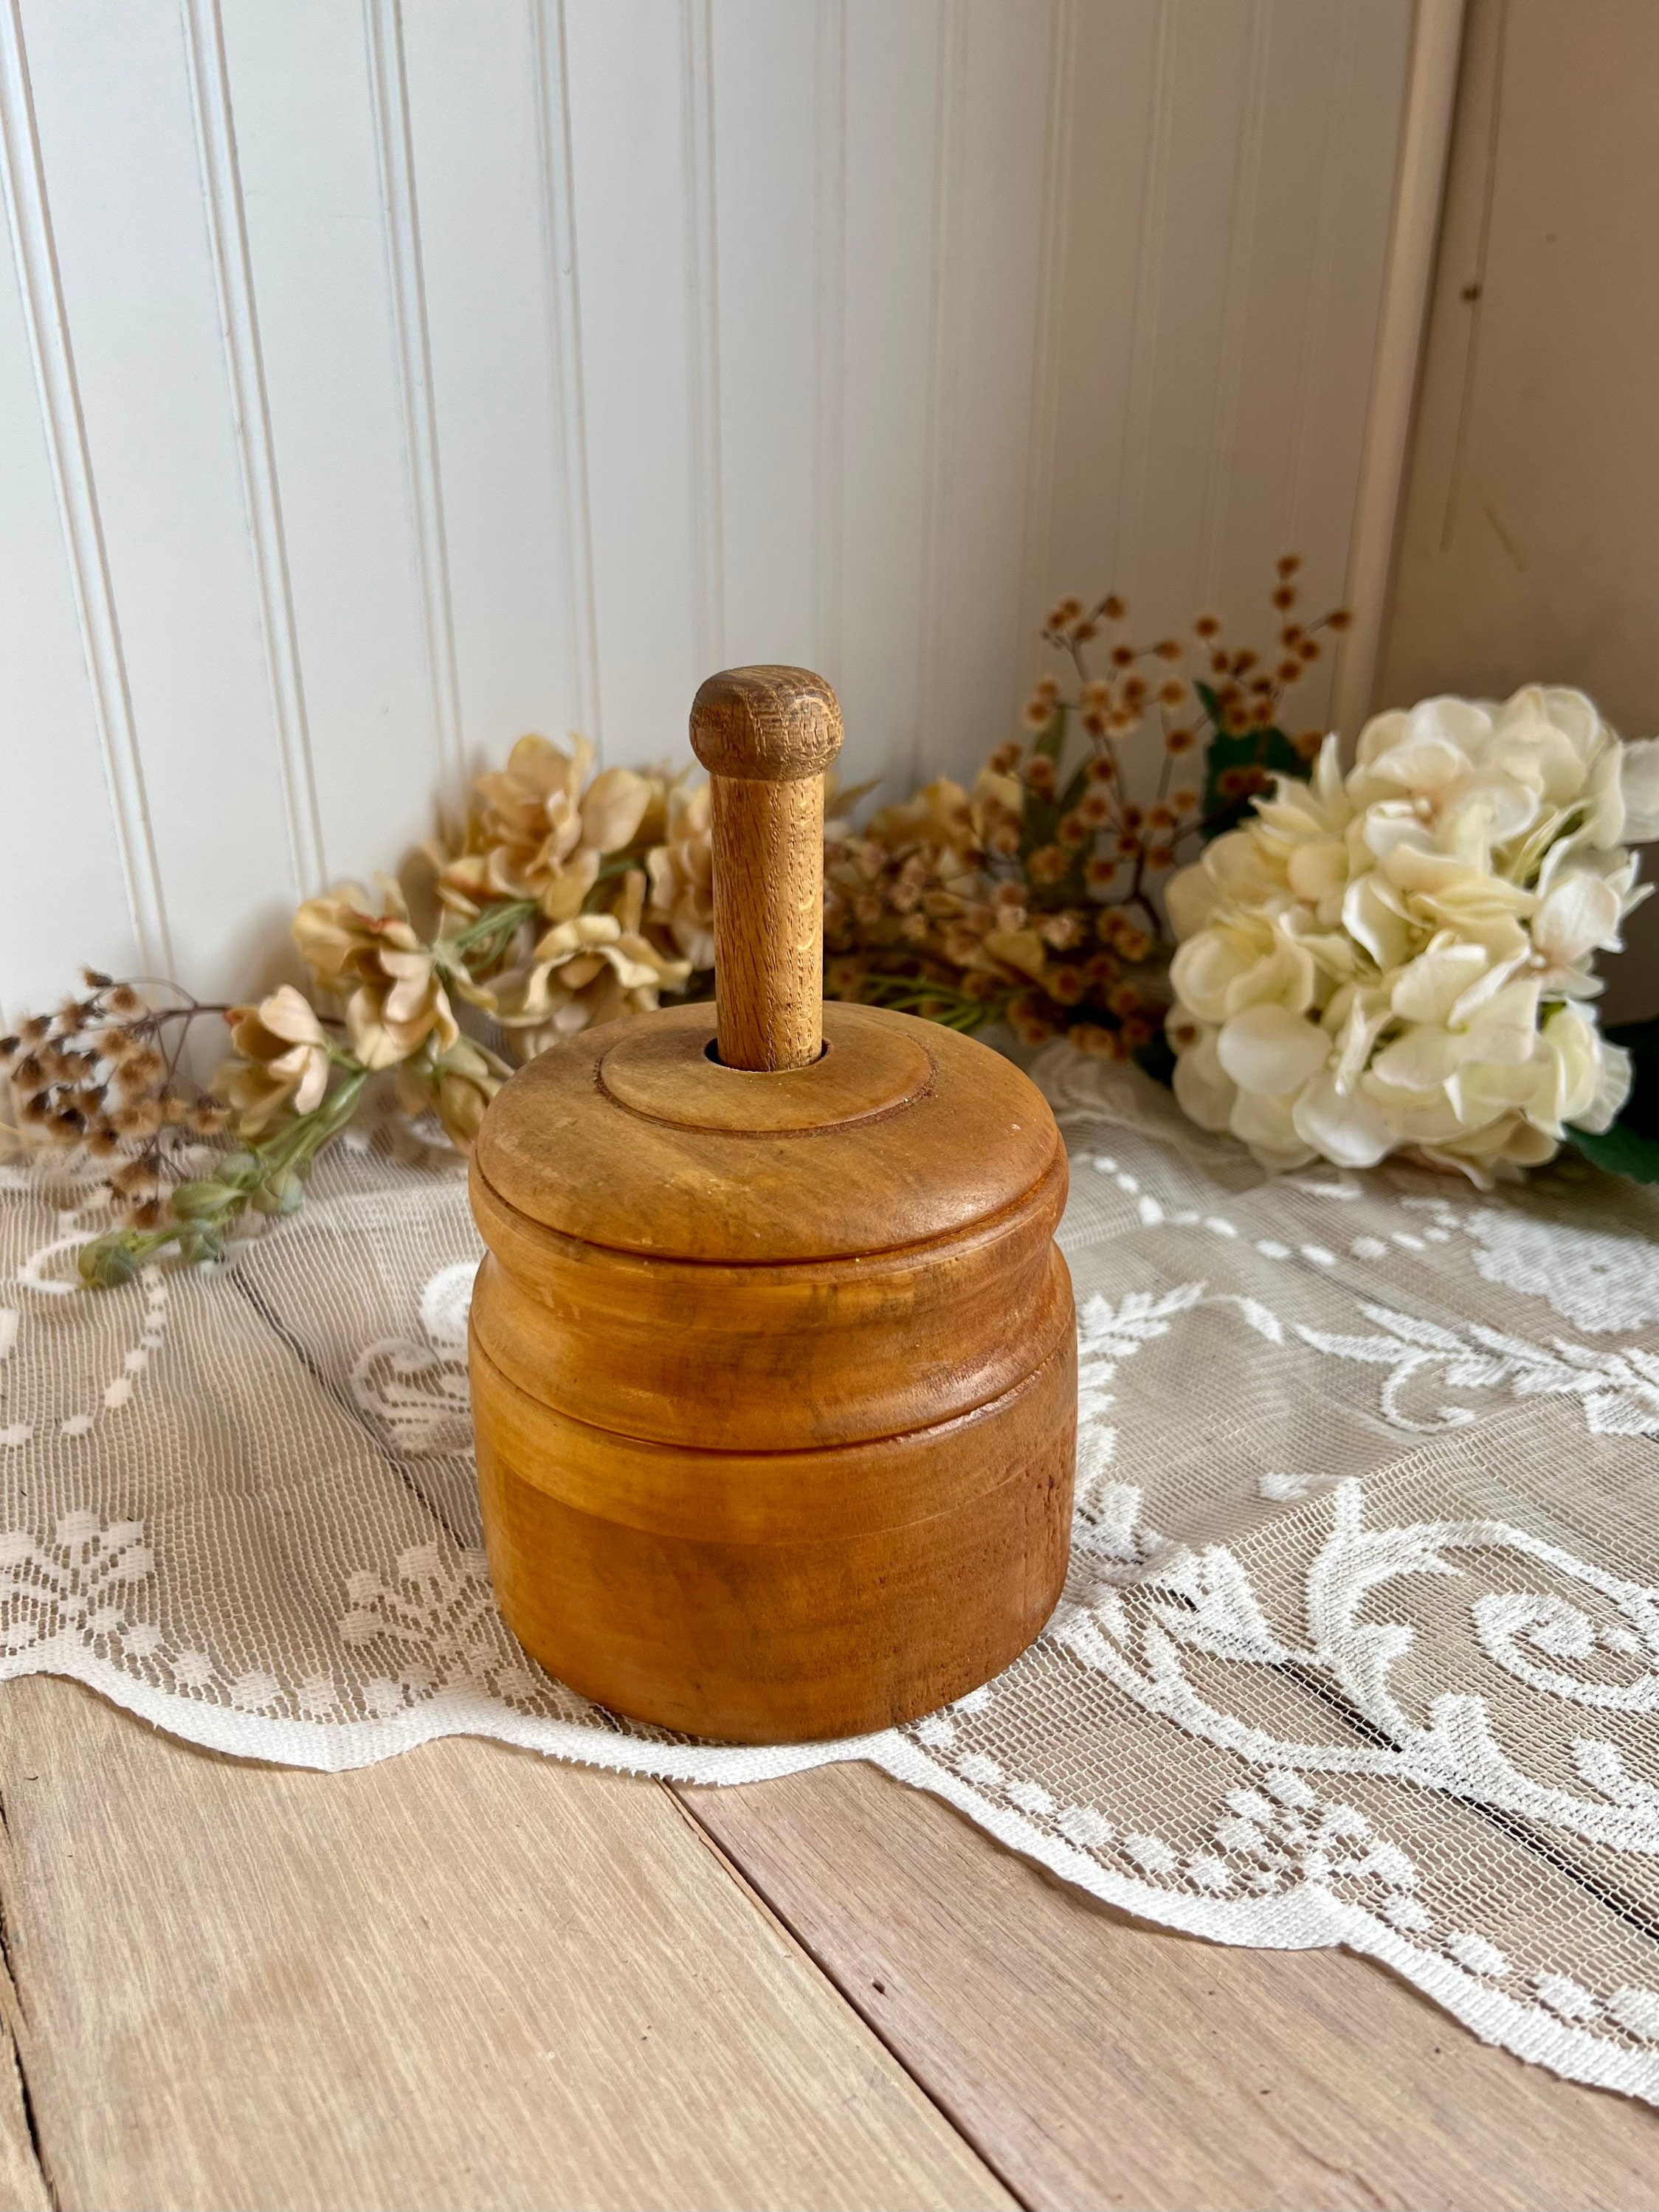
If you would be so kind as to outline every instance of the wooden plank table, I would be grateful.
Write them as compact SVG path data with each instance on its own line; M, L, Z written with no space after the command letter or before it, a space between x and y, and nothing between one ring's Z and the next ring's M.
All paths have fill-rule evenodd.
M1659 2113L1562 2082L1482 2046L1383 1972L1340 1954L1227 1951L1136 1925L1053 1881L928 1798L864 1767L833 1767L738 1790L686 1790L559 1765L485 1741L454 1739L337 1778L232 1762L177 1744L65 1682L33 1678L0 1690L0 2203L23 2207L1068 2206L1659 2206Z

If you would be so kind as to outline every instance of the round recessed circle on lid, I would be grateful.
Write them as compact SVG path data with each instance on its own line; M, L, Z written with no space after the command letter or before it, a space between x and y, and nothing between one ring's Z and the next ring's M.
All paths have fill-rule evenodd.
M706 1059L714 1021L707 1004L683 1005L583 1031L520 1069L491 1103L473 1150L472 1175L514 1212L563 1237L651 1256L721 1263L781 1263L862 1255L950 1236L1025 1200L1053 1167L1060 1144L1051 1113L1029 1079L1003 1057L953 1030L884 1009L832 1001L823 1011L828 1053L812 1066L785 1073L729 1070ZM689 1089L679 1100L656 1093L653 1071L671 1064L683 1069ZM664 1061L621 1050L636 1037L680 1038L660 1046Z
M711 1008L706 1025L647 1024L629 1030L605 1054L596 1072L600 1090L620 1105L659 1122L732 1133L778 1134L836 1128L901 1109L927 1093L935 1077L933 1059L917 1038L860 1018L860 1009L832 1006L824 1009L825 1049L818 1061L787 1073L729 1069L709 1054L716 1029Z

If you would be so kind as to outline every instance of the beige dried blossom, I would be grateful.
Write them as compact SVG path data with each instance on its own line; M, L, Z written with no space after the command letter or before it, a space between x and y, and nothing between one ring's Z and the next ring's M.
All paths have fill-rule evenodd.
M657 1007L662 991L680 989L690 979L690 962L665 956L641 931L645 878L638 871L629 872L616 912L579 915L556 925L539 939L526 969L504 983L499 991L500 1019L518 1056L525 1060L588 1027Z
M382 879L384 913L375 914L367 896L355 886L305 902L295 915L292 931L299 950L320 985L343 1000L352 1049L369 1070L389 1069L418 1051L428 1037L435 1037L440 1052L453 1046L460 1033L432 951L420 942L410 923L402 896L395 885Z
M981 941L973 967L1005 979L1044 984L1048 965L1048 949L1042 934L1037 928L1026 927L1016 929L997 929L988 933Z
M865 827L864 836L896 855L921 853L931 856L935 871L944 878L968 874L978 866L980 846L968 795L960 784L947 777L939 777L920 789L908 799L879 810Z
M677 785L667 793L666 841L645 856L650 886L648 913L651 922L665 932L694 970L712 968L714 959L710 785L705 783L690 793Z
M400 1103L411 1115L434 1109L451 1142L462 1152L470 1152L487 1107L510 1073L507 1065L482 1046L464 1036L428 1062L405 1063L398 1073L398 1092Z
M549 921L562 921L578 915L599 879L602 858L661 833L667 788L664 776L616 769L603 771L588 781L594 750L586 739L574 736L569 753L534 734L515 743L505 769L477 778L477 801L460 852L441 860L438 896L447 910L471 920L493 902L533 899Z
M234 1006L226 1016L236 1057L222 1067L214 1087L238 1113L241 1134L257 1139L287 1108L303 1115L320 1105L327 1090L330 1066L328 1042L314 1009L295 988L285 984L256 1006Z

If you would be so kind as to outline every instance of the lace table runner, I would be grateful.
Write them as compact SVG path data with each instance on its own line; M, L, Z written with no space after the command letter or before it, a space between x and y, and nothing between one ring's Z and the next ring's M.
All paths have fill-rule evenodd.
M1345 1946L1386 1962L1486 2039L1571 2077L1659 2100L1659 1198L1570 1163L1523 1192L1492 1197L1418 1171L1265 1176L1237 1150L1184 1125L1154 1085L1059 1047L1036 1065L1073 1147L1073 1194L1062 1234L1079 1295L1083 1407L1073 1564L1065 1600L1040 1643L991 1686L909 1728L849 1742L761 1751L708 1747L619 1720L572 1694L526 1658L497 1615L478 1542L463 1351L476 1242L457 1168L356 1138L321 1165L304 1213L212 1273L159 1272L100 1295L68 1288L83 1191L0 1170L0 1673L70 1674L175 1735L230 1753L331 1770L373 1761L443 1733L477 1732L571 1759L699 1782L734 1783L853 1757L945 1797L994 1835L1115 1906L1201 1936L1261 1947Z

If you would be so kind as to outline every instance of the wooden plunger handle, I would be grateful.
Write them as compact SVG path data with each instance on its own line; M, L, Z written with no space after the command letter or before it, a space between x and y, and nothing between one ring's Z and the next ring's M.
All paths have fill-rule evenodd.
M696 696L690 718L691 745L711 777L718 1053L724 1065L750 1071L783 1071L811 1064L822 1051L823 771L840 750L842 732L839 707L830 684L809 671L783 666L754 666L723 672L705 681Z

